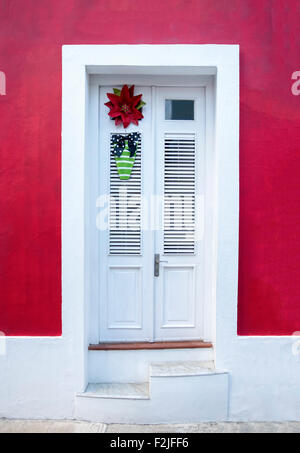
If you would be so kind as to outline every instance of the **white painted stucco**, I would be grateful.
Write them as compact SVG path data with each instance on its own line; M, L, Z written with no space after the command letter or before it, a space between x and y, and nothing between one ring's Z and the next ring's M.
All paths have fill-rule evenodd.
M300 374L300 356L292 354L292 346L297 337L237 337L238 234L239 192L239 46L213 45L141 45L137 46L63 46L62 148L62 198L63 334L61 338L6 338L6 352L0 355L0 417L23 418L70 418L74 416L75 393L84 391L87 383L87 345L88 291L86 275L89 269L85 260L85 140L87 85L87 72L108 74L138 66L145 74L155 67L158 73L168 74L168 68L202 74L216 74L216 110L215 139L217 190L216 217L217 221L215 254L216 272L215 298L216 326L215 358L217 368L228 370L230 379L229 386L229 420L300 420L300 394L298 390Z

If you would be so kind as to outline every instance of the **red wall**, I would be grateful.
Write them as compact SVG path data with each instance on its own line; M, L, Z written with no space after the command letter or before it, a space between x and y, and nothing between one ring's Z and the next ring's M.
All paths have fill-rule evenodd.
M291 74L300 68L300 0L87 0L0 0L0 68L7 76L7 96L0 96L0 142L1 156L0 201L1 205L0 228L0 328L6 335L59 335L61 331L61 252L60 233L61 211L60 159L61 107L61 45L66 44L165 43L206 43L241 44L240 219L239 308L238 333L243 334L290 334L300 329L300 211L299 207L300 193L300 98L291 94Z

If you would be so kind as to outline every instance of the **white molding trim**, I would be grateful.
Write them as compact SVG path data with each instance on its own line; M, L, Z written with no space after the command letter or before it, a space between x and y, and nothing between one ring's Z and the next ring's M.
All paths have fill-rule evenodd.
M173 75L216 75L215 128L216 202L214 207L216 223L214 260L217 271L215 276L216 326L216 359L222 363L222 350L236 336L237 326L238 247L239 195L239 45L67 45L62 48L62 222L62 270L63 336L69 338L77 350L78 377L80 384L78 391L83 391L86 384L87 331L86 265L85 259L86 243L85 232L86 212L85 191L86 187L85 168L86 128L88 89L88 74L105 75L110 74Z

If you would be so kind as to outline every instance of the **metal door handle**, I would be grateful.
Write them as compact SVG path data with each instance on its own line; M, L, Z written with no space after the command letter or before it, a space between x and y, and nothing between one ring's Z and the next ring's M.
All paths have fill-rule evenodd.
M160 267L160 263L168 263L168 261L161 261L160 258L160 254L155 254L154 257L154 275L155 277L159 277Z

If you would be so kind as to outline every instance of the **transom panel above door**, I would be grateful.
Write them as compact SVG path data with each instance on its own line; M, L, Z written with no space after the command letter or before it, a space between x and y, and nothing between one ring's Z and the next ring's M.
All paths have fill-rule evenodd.
M114 341L118 342L201 339L203 332L204 268L203 248L204 238L204 177L205 111L205 93L203 88L171 87L151 87L135 86L135 93L142 93L146 104L143 108L143 117L138 126L131 125L125 130L114 124L107 114L107 92L112 92L113 87L100 87L99 153L100 157L99 184L103 224L99 231L100 239L99 261L100 265L99 288L100 342ZM141 132L130 179L121 181L112 151L112 134Z

